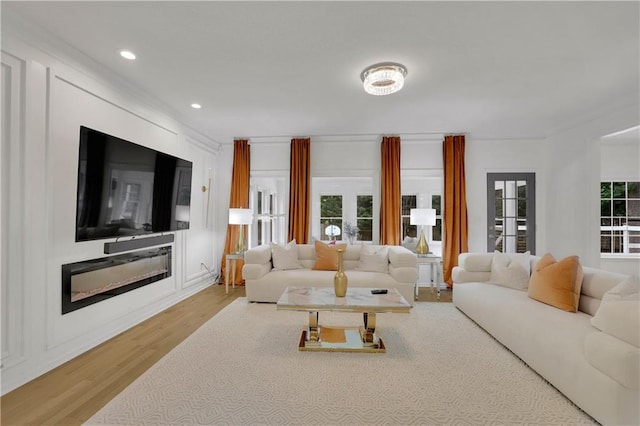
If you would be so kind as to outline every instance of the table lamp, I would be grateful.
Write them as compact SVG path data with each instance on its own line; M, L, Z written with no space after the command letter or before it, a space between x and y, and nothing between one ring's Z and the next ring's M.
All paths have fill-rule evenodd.
M253 214L251 209L237 208L229 208L229 225L239 225L239 229L237 238L235 246L237 254L246 251L246 242L244 236L244 226L252 223L253 219Z
M418 226L434 226L436 223L436 209L421 209L416 208L410 210L410 224ZM423 228L421 228L420 238L416 247L416 253L419 255L424 256L429 253L429 248L425 237Z

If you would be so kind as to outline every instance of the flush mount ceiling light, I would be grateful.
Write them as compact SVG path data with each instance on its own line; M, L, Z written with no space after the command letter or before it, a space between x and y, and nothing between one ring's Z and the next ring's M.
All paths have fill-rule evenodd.
M361 79L363 83L364 89L367 93L374 95L388 95L396 92L402 89L407 71L406 67L397 63L386 62L373 65L365 69L361 74Z
M120 55L124 58L130 60L134 60L136 59L136 55L132 52L127 50L122 50L121 52L120 50Z

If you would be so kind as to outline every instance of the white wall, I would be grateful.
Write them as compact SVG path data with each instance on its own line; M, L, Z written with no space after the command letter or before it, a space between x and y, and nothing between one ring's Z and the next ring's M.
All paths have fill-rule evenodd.
M15 388L213 283L214 278L201 264L217 272L219 215L214 206L207 207L207 199L214 204L218 197L216 193L209 194L209 178L215 183L218 172L219 144L186 128L157 106L67 58L64 51L56 52L55 56L36 47L40 41L35 37L25 39L3 28L2 53L2 148L0 160L2 176L2 301L2 394ZM68 263L104 257L103 247L106 240L75 243L75 219L79 132L80 124L192 161L193 171L190 229L174 233L172 277L63 315L61 311L61 265Z
M466 186L469 230L469 252L487 252L487 173L505 173L512 172L519 173L532 172L536 174L536 253L543 253L547 248L545 229L546 192L548 172L546 166L546 143L543 139L519 140L476 140L471 134L466 140L465 166Z
M600 243L599 239L600 207L600 181L601 177L600 150L600 138L605 135L638 125L640 112L637 105L626 107L557 134L547 139L548 189L546 202L549 207L546 211L546 232L548 249L557 257L563 257L569 255L579 255L582 264L593 267L600 267Z
M620 142L605 141L603 140L600 145L601 157L601 181L640 181L640 140ZM601 255L600 266L602 269L610 271L636 275L640 274L640 255L636 254L632 255L613 255Z

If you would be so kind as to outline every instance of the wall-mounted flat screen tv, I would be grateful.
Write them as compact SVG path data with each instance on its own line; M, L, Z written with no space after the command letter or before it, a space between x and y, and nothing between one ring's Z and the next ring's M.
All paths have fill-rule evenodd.
M182 159L82 126L80 131L77 197L76 230L76 242L157 233L189 229L190 204L192 173L192 163Z

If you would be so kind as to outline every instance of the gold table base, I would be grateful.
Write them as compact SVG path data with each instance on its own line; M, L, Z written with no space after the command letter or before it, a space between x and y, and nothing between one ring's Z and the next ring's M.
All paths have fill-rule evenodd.
M330 342L322 340L322 327L318 323L319 312L313 311L309 313L309 325L307 329L303 330L300 339L298 349L302 351L348 352L382 353L386 353L386 348L382 340L375 334L376 318L376 313L363 313L364 326L356 327L330 327L332 331L341 330L344 334L344 342Z

